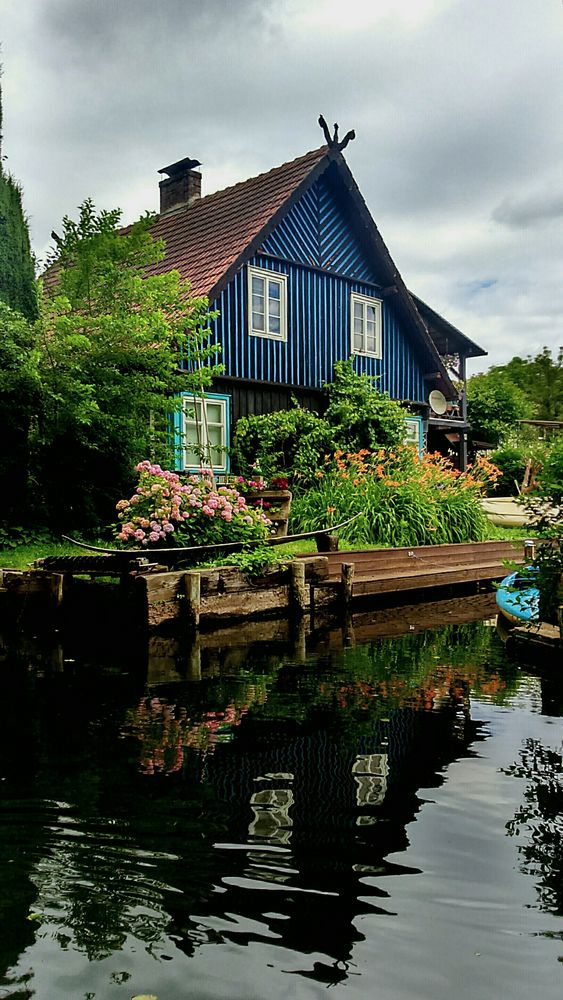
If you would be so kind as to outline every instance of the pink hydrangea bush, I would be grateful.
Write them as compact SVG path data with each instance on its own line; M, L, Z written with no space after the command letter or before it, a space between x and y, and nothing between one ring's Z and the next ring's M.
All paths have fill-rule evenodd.
M134 547L170 547L265 539L270 532L271 523L261 510L248 506L246 500L234 486L215 486L212 476L203 470L199 475L190 475L183 479L176 473L163 469L158 465L145 461L138 464L139 484L131 498L119 500L116 507L120 524L117 534L118 540Z

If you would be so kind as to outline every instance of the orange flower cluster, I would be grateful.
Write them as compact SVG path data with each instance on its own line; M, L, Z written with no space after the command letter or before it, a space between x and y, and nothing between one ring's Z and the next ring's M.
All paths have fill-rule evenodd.
M325 462L325 469L317 472L317 478L323 478L332 471L341 480L352 480L353 486L361 486L363 476L374 476L382 480L386 486L398 486L413 479L422 485L440 484L440 488L447 489L473 488L480 491L485 485L494 483L502 473L488 458L480 457L464 473L455 468L449 460L437 452L425 453L421 458L417 451L410 446L401 446L394 450L386 452L383 448L373 453L364 448L356 453L345 452L339 448L332 457L328 456Z

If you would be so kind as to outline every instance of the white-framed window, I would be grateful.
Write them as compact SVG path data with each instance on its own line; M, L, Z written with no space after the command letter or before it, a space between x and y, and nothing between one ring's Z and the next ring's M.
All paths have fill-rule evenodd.
M179 466L185 471L196 471L202 468L212 468L215 473L224 473L229 471L228 445L229 441L230 397L217 394L206 395L203 399L185 392L182 396L182 408L179 414Z
M248 271L249 325L249 331L251 335L283 341L287 341L287 276L283 274L249 266Z
M424 427L422 419L423 418L413 416L405 418L406 429L405 440L405 444L415 447L421 457L424 449Z
M372 357L381 358L382 354L382 304L381 300L358 293L351 293L350 303L351 319L351 352L355 355L364 355Z

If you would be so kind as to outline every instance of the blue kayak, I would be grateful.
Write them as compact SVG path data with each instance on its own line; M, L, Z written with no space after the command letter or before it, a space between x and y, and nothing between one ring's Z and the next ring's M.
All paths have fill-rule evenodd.
M526 622L534 622L539 620L539 590L537 586L538 570L531 566L507 575L501 582L497 590L496 601L498 608L509 621L517 623Z

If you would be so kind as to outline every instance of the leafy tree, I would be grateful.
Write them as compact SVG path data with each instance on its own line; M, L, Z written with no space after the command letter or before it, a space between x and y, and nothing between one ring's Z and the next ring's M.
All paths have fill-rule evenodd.
M0 370L2 374L0 381L0 425L2 429L0 440L0 492L2 513L0 519L7 524L21 523L24 518L27 505L27 493L30 423L37 410L40 393L40 383L38 371L33 329L24 316L10 309L5 303L0 301Z
M352 360L340 361L335 364L333 381L324 387L328 397L328 404L324 417L332 428L335 446L354 453L363 448L371 449L397 447L404 439L406 427L405 422L408 413L398 402L391 400L388 394L378 391L373 378L365 374L357 374L354 370Z
M90 199L81 205L77 222L65 217L44 283L46 289L39 326L38 340L42 398L33 440L38 499L53 525L88 529L113 519L116 497L127 495L133 486L134 465L148 457L166 466L172 459L169 420L175 394L181 390L202 393L222 368L213 363L220 348L210 342L210 315L206 298L190 298L189 288L176 271L147 275L147 270L163 260L163 245L153 240L149 231L152 219L148 215L120 233L120 210L96 212ZM191 371L179 371L181 357Z
M521 389L535 406L535 417L544 420L556 420L563 419L563 348L559 348L558 356L554 359L549 348L545 346L542 351L534 357L529 356L525 359L516 356L505 366L491 369L491 372L502 374Z
M507 377L503 372L494 369L487 373L474 376L467 383L468 418L471 428L471 440L486 442L496 447L504 443L518 427L518 421L534 416L534 405L524 391Z
M21 313L29 320L35 320L38 310L33 258L31 252L27 222L23 214L21 188L15 180L4 172L1 152L2 118L2 95L0 87L0 300Z
M538 477L538 490L541 494L550 498L560 504L563 502L563 436L559 435L553 442L546 456L541 470Z
M404 440L406 411L385 393L378 392L369 376L356 374L351 360L335 363L333 382L325 386L328 402L324 417L295 404L290 410L240 418L235 427L232 452L234 463L241 473L247 474L256 463L266 478L282 471L292 479L292 486L307 486L315 481L315 473L321 466L326 455L338 448L353 452L365 448L396 447Z

